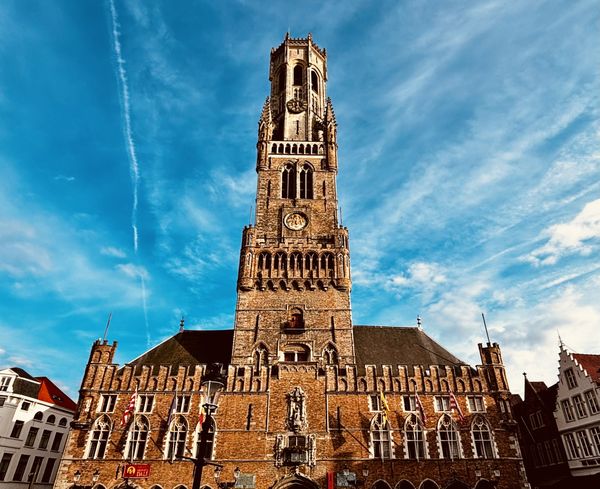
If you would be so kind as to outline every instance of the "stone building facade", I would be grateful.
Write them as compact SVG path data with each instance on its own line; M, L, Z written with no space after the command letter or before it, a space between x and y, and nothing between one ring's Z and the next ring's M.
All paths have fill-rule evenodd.
M326 96L327 54L310 37L286 40L270 54L271 93L263 107L258 129L256 224L243 229L234 330L182 331L122 367L113 362L117 344L99 340L93 346L81 386L79 405L56 487L66 489L75 484L101 489L132 485L145 489L190 489L194 465L178 455L197 458L202 401L201 383L210 366L218 365L227 379L209 428L208 456L223 467L218 480L209 466L204 469L202 486L288 489L352 487L414 489L452 488L527 488L510 408L510 396L499 344L478 345L482 364L470 367L434 341L419 327L360 326L352 324L349 231L339 223L336 178L338 169L336 123L332 103ZM129 462L144 464L150 469L146 477L124 480L122 468ZM123 427L120 422L134 392L137 396L135 412Z

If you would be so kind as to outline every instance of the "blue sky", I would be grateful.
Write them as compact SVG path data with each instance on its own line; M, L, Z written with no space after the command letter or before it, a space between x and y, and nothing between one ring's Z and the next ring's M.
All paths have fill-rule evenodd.
M328 52L329 95L333 100L339 127L339 190L345 224L350 228L353 278L353 315L355 324L414 325L420 313L426 331L467 362L478 364L477 343L485 339L480 314L485 311L492 340L501 343L513 391L522 390L521 372L550 383L556 380L559 336L576 352L600 353L600 154L598 117L600 90L600 12L596 1L464 2L254 2L4 1L0 4L0 212L0 366L16 366L53 379L75 397L92 341L102 336L109 312L113 313L108 339L119 341L117 362L126 362L177 331L182 314L189 328L231 328L241 228L248 222L255 191L255 149L258 115L268 91L268 55L289 30L295 38L310 33Z

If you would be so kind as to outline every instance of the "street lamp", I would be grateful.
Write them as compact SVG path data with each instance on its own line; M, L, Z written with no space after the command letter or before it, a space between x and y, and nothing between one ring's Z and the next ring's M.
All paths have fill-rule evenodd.
M210 435L210 429L213 425L212 415L217 407L218 397L220 392L224 387L224 378L221 374L219 364L213 364L208 367L202 380L201 385L206 395L205 402L203 406L206 412L206 418L204 421L200 435L200 441L198 451L195 459L188 457L180 457L194 462L194 473L192 489L200 489L203 469L206 465L214 465L218 468L223 466L210 461L206 456L207 446L207 442Z

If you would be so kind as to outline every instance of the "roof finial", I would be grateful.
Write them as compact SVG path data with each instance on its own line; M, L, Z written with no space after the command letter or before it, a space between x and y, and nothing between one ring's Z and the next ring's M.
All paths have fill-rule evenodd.
M564 344L560 335L560 333L558 329L557 328L557 333L559 341L559 345L561 350L564 350Z
M422 330L422 319L420 315L417 315L417 319L416 317L417 323L417 328L420 330Z
M180 321L180 325L179 330L180 333L184 331L184 316L182 316Z

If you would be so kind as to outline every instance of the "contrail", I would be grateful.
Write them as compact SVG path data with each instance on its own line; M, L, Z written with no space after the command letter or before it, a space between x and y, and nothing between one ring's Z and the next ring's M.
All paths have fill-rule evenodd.
M122 56L121 45L119 40L120 34L117 14L114 2L114 0L109 0L112 24L112 33L114 48L117 64L117 71L121 92L122 108L123 106L122 114L124 122L124 129L130 165L130 174L132 183L133 195L132 215L131 216L133 235L134 252L137 254L138 249L138 238L137 217L138 199L139 169L135 145L132 134L130 110L130 99L127 78L127 74L125 68L125 61Z
M124 123L124 132L129 160L129 166L132 185L133 199L131 217L131 223L133 234L133 242L134 252L137 257L138 251L138 236L137 217L138 203L139 169L135 144L133 139L130 108L130 98L124 59L122 55L121 45L119 40L120 34L117 12L115 7L114 0L109 0L109 5L111 14L113 43L117 66L118 79L121 90L122 116ZM144 276L140 273L140 280L142 296L142 300L146 333L147 346L150 347L150 341L149 326L147 310L147 297Z

